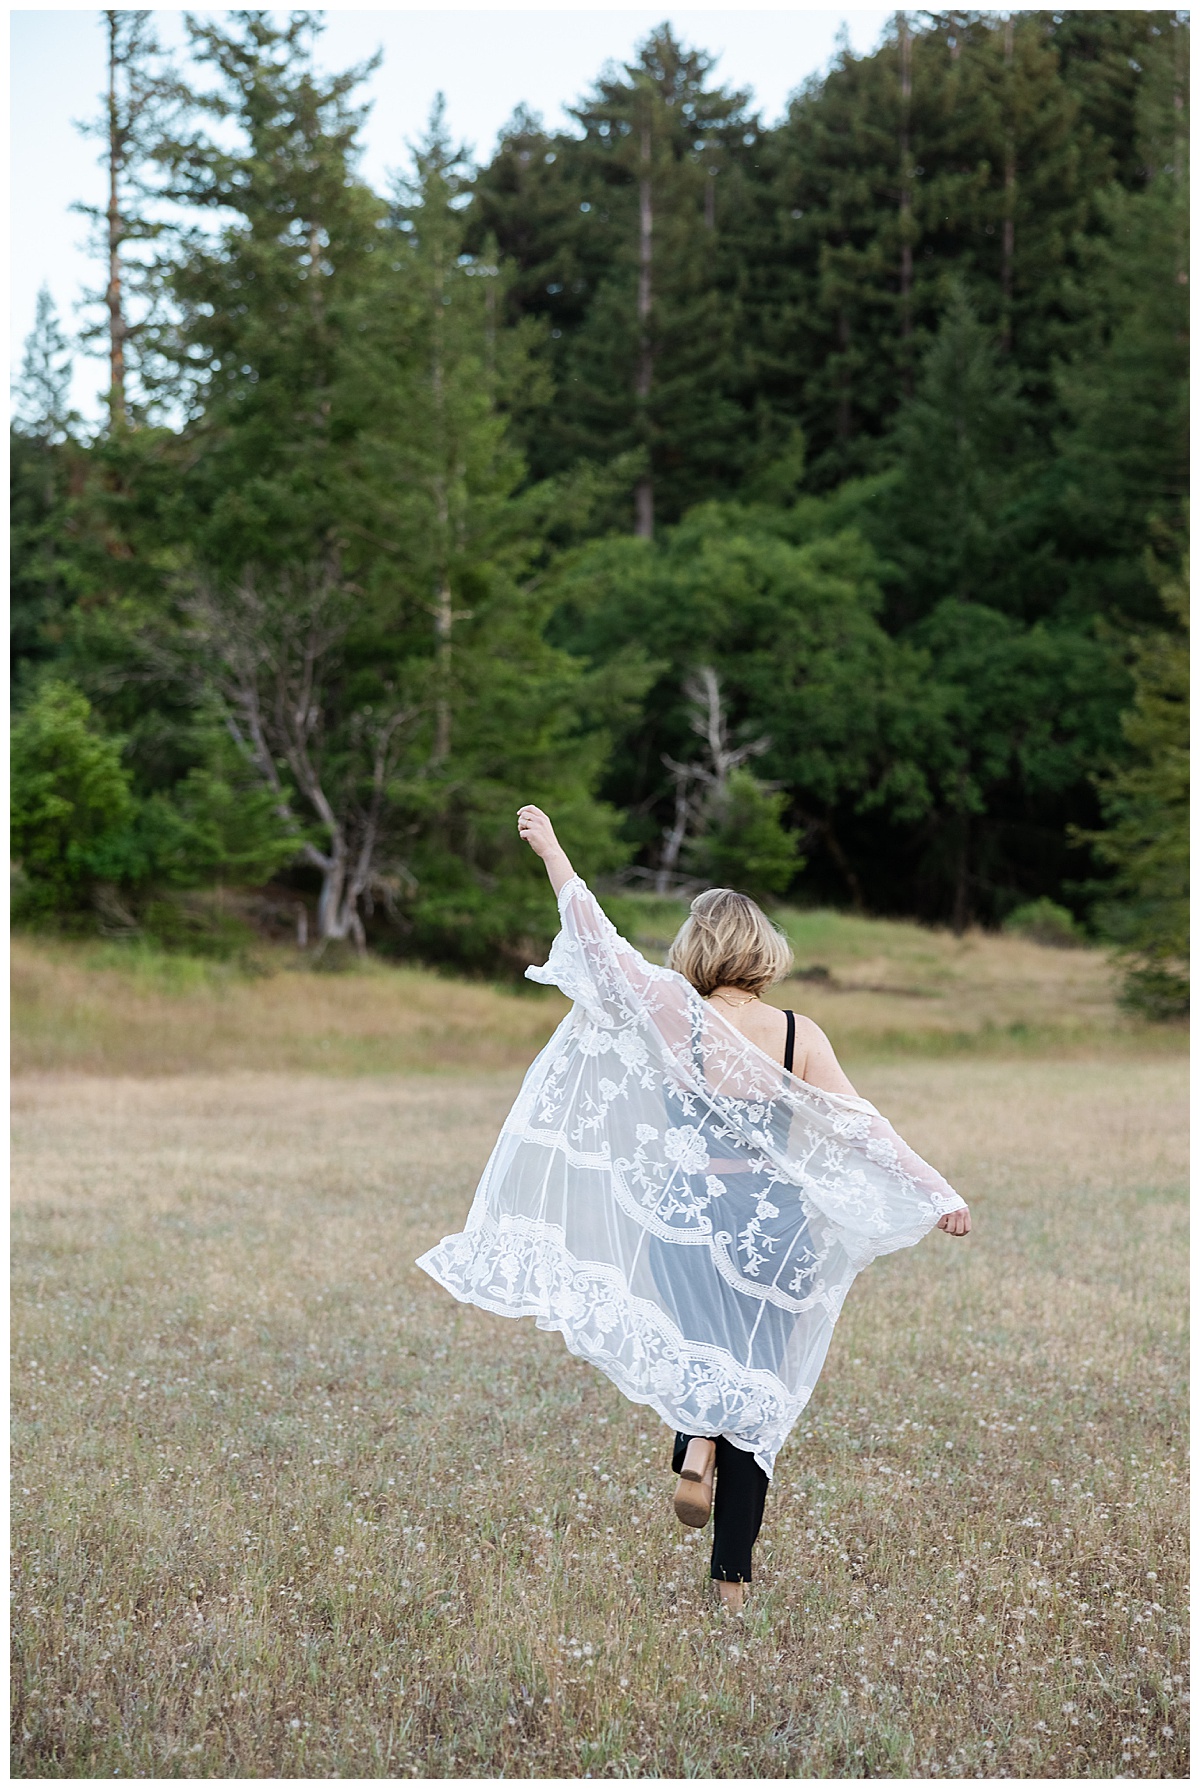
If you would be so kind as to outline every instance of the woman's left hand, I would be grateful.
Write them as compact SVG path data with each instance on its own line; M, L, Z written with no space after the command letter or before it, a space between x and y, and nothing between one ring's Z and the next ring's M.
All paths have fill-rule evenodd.
M936 1227L951 1235L958 1236L964 1236L970 1232L971 1224L969 1209L964 1206L944 1214L938 1219Z

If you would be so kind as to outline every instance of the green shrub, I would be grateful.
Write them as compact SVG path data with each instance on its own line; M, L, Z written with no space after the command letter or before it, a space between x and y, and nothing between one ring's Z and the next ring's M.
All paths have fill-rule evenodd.
M1126 967L1124 982L1120 994L1120 1004L1128 1010L1157 1021L1180 1019L1187 1016L1190 1006L1190 980L1185 970L1171 968L1163 964L1143 964Z
M94 881L119 850L118 841L133 817L136 807L128 773L121 762L123 742L98 731L85 695L69 683L52 679L43 684L27 707L15 718L11 732L11 848L20 873L14 904L18 913L31 917L71 910L85 904Z
M183 902L175 892L220 879L247 886L264 880L297 855L298 839L279 818L277 796L259 785L237 754L217 748L210 763L190 770L172 791L137 798L123 760L124 739L103 732L84 693L68 682L49 679L14 720L11 735L13 901L14 917L81 924L89 908L103 933L153 938L166 948L228 958L245 950L251 931L197 899Z
M787 802L787 794L771 791L746 770L736 770L709 806L706 829L685 851L688 872L706 879L711 885L733 887L757 899L783 895L803 866L797 834L784 826L782 815Z
M1088 939L1070 911L1046 897L1016 907L1003 922L1003 931L1048 946L1066 948L1087 945Z

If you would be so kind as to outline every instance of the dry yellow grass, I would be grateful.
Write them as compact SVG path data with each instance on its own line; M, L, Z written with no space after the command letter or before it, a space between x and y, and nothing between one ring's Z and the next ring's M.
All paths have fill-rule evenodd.
M1186 1774L1184 1068L1178 1060L1005 1061L965 1058L859 1067L862 1087L972 1200L977 1228L964 1245L940 1236L869 1269L851 1294L808 1419L784 1449L770 1494L748 1615L731 1621L708 1605L707 1536L689 1537L671 1518L668 1432L549 1335L456 1304L412 1266L414 1255L460 1221L515 1077L212 1074L150 1079L30 1074L15 1091L14 1771L21 1776L1177 1776Z
M819 966L829 972L828 982L792 978L769 994L774 1004L800 1008L822 1025L843 1051L863 1054L1046 1051L1078 1053L1172 1051L1183 1047L1182 1029L1150 1025L1122 1011L1116 1003L1118 980L1107 954L1094 948L1050 948L1019 937L973 930L963 936L907 921L864 919L832 911L784 910L775 916L790 936L799 973ZM633 907L642 916L637 941L659 961L686 909L682 903L641 898Z
M520 1068L532 1058L569 1006L557 991L531 985L513 992L413 968L393 968L372 962L336 975L295 969L295 953L263 946L259 954L269 973L256 978L197 961L111 946L106 949L17 937L12 948L13 1065L16 1072L62 1068L92 1073L151 1075L243 1069L292 1070L339 1074L414 1072L464 1067L485 1071Z
M567 1009L555 990L493 986L375 962L341 975L307 973L294 951L262 945L257 953L269 973L255 980L226 969L129 947L45 942L26 937L14 940L12 966L15 1070L75 1069L94 1073L148 1075L218 1070L293 1070L343 1074L517 1069L529 1061ZM832 970L832 986L792 979L770 993L775 1003L805 1011L828 1031L838 1049L861 1057L1036 1053L1179 1055L1187 1045L1183 1028L1147 1025L1116 1009L1112 968L1100 951L1051 949L1013 938L975 933L963 938L909 924L814 913L784 915L801 968L818 962ZM631 905L643 918L638 940L655 956L684 910L681 904L643 900Z

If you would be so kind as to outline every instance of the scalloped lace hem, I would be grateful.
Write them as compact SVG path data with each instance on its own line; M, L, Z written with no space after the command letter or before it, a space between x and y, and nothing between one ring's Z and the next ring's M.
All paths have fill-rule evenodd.
M416 1263L456 1299L507 1317L532 1316L540 1329L560 1334L570 1352L600 1369L631 1402L649 1406L671 1428L688 1434L721 1435L751 1455L770 1478L779 1449L811 1397L811 1387L788 1388L770 1371L744 1367L722 1347L689 1341L657 1306L631 1293L617 1267L576 1259L550 1226L508 1217L499 1224L489 1219L430 1248Z

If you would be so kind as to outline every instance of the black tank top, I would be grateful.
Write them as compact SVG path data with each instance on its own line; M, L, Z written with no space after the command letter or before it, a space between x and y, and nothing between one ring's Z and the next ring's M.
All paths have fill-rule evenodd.
M787 1073L793 1072L796 1025L795 1013L791 1010L785 1010L786 1024L786 1034L785 1051L783 1065ZM697 1034L693 1029L693 1053L698 1047Z

